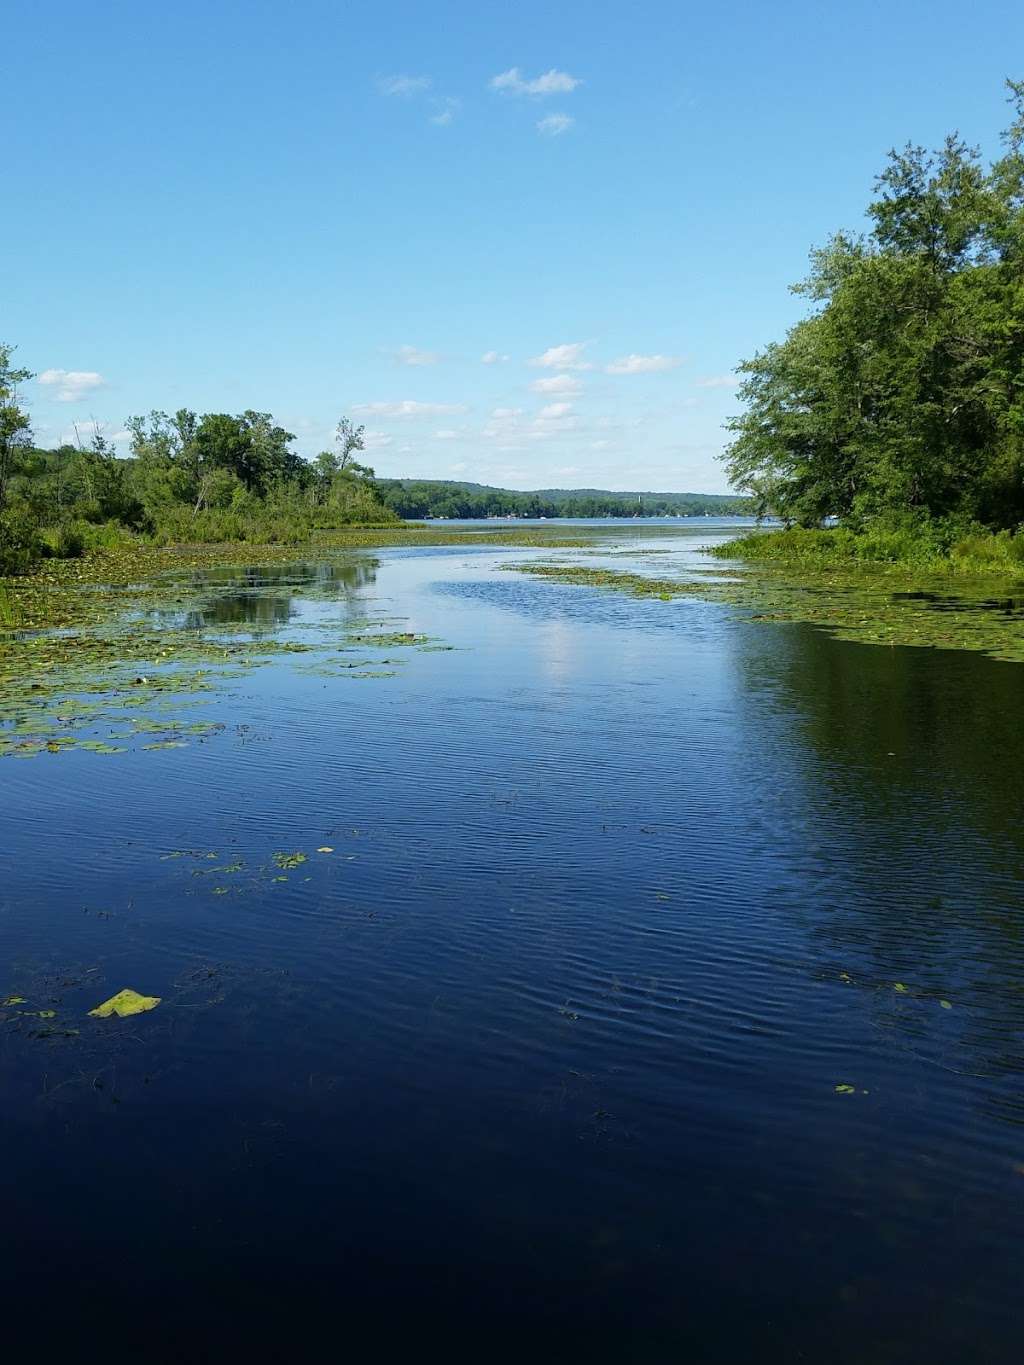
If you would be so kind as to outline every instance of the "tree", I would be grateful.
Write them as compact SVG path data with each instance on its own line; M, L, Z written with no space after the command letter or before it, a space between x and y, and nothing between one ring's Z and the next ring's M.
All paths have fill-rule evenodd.
M33 377L28 369L12 367L11 358L14 348L0 343L0 514L6 506L8 485L18 452L27 447L30 434L30 422L27 413L19 406L18 385Z
M740 366L743 413L728 423L734 438L724 457L735 488L753 495L757 512L812 526L834 517L857 526L879 517L950 518L1012 528L1024 518L1024 283L1019 266L1024 236L1024 84L1009 83L1017 118L1005 137L1006 154L986 171L977 153L954 134L932 155L913 145L891 153L868 210L872 229L865 240L840 235L812 255L811 274L797 289L819 307L785 336Z
M364 438L365 428L362 424L356 428L347 417L341 416L336 428L335 441L338 448L338 471L344 471L352 460L355 453L363 451L365 444Z

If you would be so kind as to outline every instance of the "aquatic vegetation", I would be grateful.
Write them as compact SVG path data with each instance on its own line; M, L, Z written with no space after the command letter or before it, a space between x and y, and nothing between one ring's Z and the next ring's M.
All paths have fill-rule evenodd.
M385 648L427 644L428 637L410 632L390 632L392 633L369 634L351 633L346 637L353 645L372 645Z
M861 643L980 651L1005 661L1024 662L1024 585L1018 595L984 578L932 576L922 573L877 573L871 569L800 572L769 563L732 565L727 577L716 571L690 571L685 579L655 578L613 569L593 569L573 562L517 564L509 568L551 581L614 590L636 596L667 601L689 598L726 604L741 609L751 621L809 623L836 637Z
M161 1003L161 997L143 995L129 988L125 988L101 1004L88 1012L91 1017L100 1018L107 1018L115 1015L120 1018L130 1017L153 1009Z
M35 627L0 637L0 756L30 758L78 750L107 756L128 751L132 740L146 736L141 752L159 752L187 747L188 738L206 739L224 728L218 723L167 714L200 704L198 694L215 694L248 670L285 658L312 659L309 669L323 676L391 677L397 660L379 657L378 650L429 646L428 638L410 631L378 629L393 622L352 616L345 602L337 620L317 620L300 639L285 633L292 600L307 594L326 600L323 564L275 571L288 576L282 587L266 567L236 572L229 567L216 580L192 567L128 581L130 571L153 569L168 557L110 555L98 556L72 574L60 564L15 585L29 606L26 617ZM326 567L327 583L337 593L366 581L367 561L344 558ZM341 662L331 652L359 649L365 658ZM94 584L88 575L102 563L111 581Z
M288 870L293 869L301 865L307 861L307 855L302 852L284 853L286 852L277 852L272 855L272 860L275 865L283 870Z

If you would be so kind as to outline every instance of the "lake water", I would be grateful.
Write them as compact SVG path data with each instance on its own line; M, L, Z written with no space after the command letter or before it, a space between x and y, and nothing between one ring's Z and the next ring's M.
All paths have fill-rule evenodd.
M752 624L724 605L634 598L507 573L539 552L472 545L398 550L197 576L183 605L153 610L148 625L261 632L318 649L280 656L195 697L197 717L216 726L181 748L1 760L0 991L55 1012L34 1031L15 1010L2 1028L5 1339L43 1361L59 1338L84 1359L143 1342L151 1359L399 1359L866 1364L1018 1362L1024 1143L1024 853L1020 667L976 655L840 643L807 626ZM667 576L686 573L718 528L699 525L686 536L647 526L609 529L606 550L632 544L650 556L584 560ZM95 1021L85 1012L125 986L163 999L150 1014ZM345 623L354 631L414 633L423 643L337 647Z

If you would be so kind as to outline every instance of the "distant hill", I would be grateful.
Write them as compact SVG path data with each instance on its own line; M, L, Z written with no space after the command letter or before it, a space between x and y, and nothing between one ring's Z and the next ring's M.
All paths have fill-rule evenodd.
M735 495L631 491L623 492L595 489L546 489L523 491L504 489L466 481L398 479L380 479L377 484L383 500L400 516L411 519L436 518L483 518L497 516L543 517L559 516L563 517L693 515L743 514L750 509L749 500Z

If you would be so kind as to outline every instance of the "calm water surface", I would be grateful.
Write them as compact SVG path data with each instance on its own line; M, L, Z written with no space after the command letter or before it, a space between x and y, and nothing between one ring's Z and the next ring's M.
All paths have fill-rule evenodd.
M804 626L749 624L723 605L636 599L506 573L533 552L467 546L374 552L345 562L210 573L165 625L249 630L322 645L343 622L381 621L452 649L400 647L336 655L366 668L330 673L319 655L289 655L225 681L196 714L225 727L183 749L105 755L76 751L1 765L0 992L46 999L81 1031L67 1038L2 1032L5 1337L13 1349L73 1343L82 1359L141 1341L152 1359L307 1358L680 1362L1018 1362L1024 1180L1024 963L1021 668L975 655L842 644ZM708 532L684 540L652 528L614 532L617 547L648 538L644 572L684 574ZM164 998L152 1014L100 1026L84 1012L125 985ZM302 851L308 861L282 870L272 854Z

